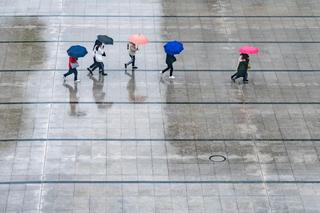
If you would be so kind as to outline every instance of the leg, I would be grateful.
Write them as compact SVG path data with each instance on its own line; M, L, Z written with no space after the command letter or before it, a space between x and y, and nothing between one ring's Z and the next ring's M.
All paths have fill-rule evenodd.
M77 79L78 73L77 69L73 69L74 71L73 70L74 76L74 81L75 81L79 80Z
M248 81L247 77L248 79L248 73L246 71L245 74L243 78L243 81L246 82Z
M135 56L132 56L132 67L133 69L137 69L138 67L135 66Z
M99 67L98 64L98 62L96 62L92 65L94 66L90 69L93 71Z
M231 78L232 79L238 74L236 73L232 75Z
M135 56L132 56L132 65L134 68L135 64Z
M133 60L133 58L134 56L129 55L131 59L130 60L128 63L126 63L127 66L134 63Z
M97 62L95 56L94 58L94 62L91 69L93 71L97 68L99 67L99 62Z
M69 69L69 71L63 75L65 76L63 77L66 77L70 75L74 72L73 69Z
M86 69L89 71L90 75L93 75L93 71L99 66L97 66L97 62L95 58L96 57L93 57L93 61L94 61L92 65Z
M94 56L93 58L93 62L94 60L93 64L89 67L91 69L96 66L97 61L96 60Z
M248 83L248 74L247 71L243 77L243 83Z
M172 64L168 67L170 67L170 76L173 76L173 65Z
M166 66L168 67L163 70L162 69L162 73L164 73L170 69L169 65Z
M233 79L235 80L241 77L241 76L236 75Z
M99 69L99 73L101 73L103 69L103 66L102 62L98 62L97 64Z
M103 62L99 62L99 73L101 73L103 75L107 75L104 71L104 66Z
M129 62L124 64L125 68L126 70L127 68L127 66L131 64L132 62L133 64L132 57L129 53L129 55L131 59Z

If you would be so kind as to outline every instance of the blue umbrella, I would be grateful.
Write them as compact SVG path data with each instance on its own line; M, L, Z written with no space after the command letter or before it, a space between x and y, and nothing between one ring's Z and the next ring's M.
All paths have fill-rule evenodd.
M71 46L67 51L68 55L72 57L77 57L75 58L83 57L88 53L85 47L78 45L74 45L76 46Z
M164 48L166 53L171 55L180 54L184 49L183 44L181 42L177 41L170 41L164 45Z

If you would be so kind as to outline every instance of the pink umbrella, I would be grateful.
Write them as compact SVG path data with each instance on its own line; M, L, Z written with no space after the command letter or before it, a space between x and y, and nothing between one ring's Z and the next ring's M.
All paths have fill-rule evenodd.
M240 53L251 54L258 54L259 50L259 48L252 46L244 46L240 48L239 51Z
M128 40L130 41L128 42L131 42L137 45L144 45L148 43L149 41L146 36L145 36L141 34L134 34L130 36Z

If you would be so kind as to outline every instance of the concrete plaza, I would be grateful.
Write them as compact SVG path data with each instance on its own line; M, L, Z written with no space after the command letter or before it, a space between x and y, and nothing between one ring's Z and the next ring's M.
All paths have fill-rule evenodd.
M0 212L13 213L57 212L62 213L160 213L273 212L316 213L320 210L320 0L91 0L0 0ZM90 78L86 69L92 62L92 53L80 59L79 78L81 82L75 85L71 77L63 84L62 74L67 71L67 50L71 45L80 44L91 50L97 34L106 34L114 39L114 46L107 46L105 65L108 76L102 77L96 72ZM239 47L248 44L256 46L261 50L259 54L250 56L249 83L244 85L241 81L234 83L229 79L236 69ZM129 59L126 47L127 37L134 33L142 33L150 39L149 45L140 47L136 63L139 69L134 72L124 72L124 65ZM162 76L158 72L166 67L163 45L167 40L181 40L185 48L175 64L174 80L168 79L168 72ZM218 155L212 160L208 160L211 155Z

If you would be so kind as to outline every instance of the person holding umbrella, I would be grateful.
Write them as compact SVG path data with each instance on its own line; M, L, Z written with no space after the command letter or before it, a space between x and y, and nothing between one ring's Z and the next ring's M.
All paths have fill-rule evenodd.
M73 46L68 49L67 52L69 56L69 61L68 65L69 67L69 71L63 75L64 81L66 81L66 77L72 74L74 74L74 81L76 82L80 82L80 80L78 80L78 74L77 67L79 67L78 60L79 57L84 57L87 53L87 52L86 48L79 45L75 45L77 46Z
M159 72L162 74L169 70L170 68L170 74L169 78L174 79L175 77L173 75L173 64L176 60L176 57L173 55L171 55L167 53L166 56L166 60L167 68L166 68L163 70Z
M184 48L182 43L178 41L170 41L164 45L164 49L166 53L166 60L167 68L159 72L162 74L169 70L170 68L170 74L169 78L172 79L176 78L173 75L173 64L176 60L175 54L180 54L183 50Z
M128 67L131 63L132 65L132 70L134 70L138 68L139 67L135 66L135 55L138 50L139 50L137 45L135 43L129 42L128 41L127 47L128 53L129 51L129 56L131 59L129 62L124 64L125 68L126 71L127 69L127 65Z
M141 34L134 34L130 36L128 40L129 41L127 45L127 49L129 54L129 56L131 59L129 62L124 64L125 68L125 72L127 69L127 65L128 67L131 63L132 65L132 71L133 71L139 67L135 66L135 55L138 50L139 50L138 45L144 45L148 43L149 42L146 36L145 36Z
M241 77L243 77L243 83L248 83L248 72L247 72L250 66L249 65L249 55L247 54L257 54L259 51L259 49L255 47L251 46L244 46L240 48L239 53L240 51L240 56L238 62L237 71L233 76L232 74L231 79L234 83L235 81L235 80Z
M90 75L93 75L93 71L97 68L99 68L99 73L103 75L107 75L108 74L104 72L104 68L103 57L107 56L106 55L104 47L105 47L104 44L109 45L113 45L113 39L105 35L98 35L93 50L94 54L93 61L94 59L94 63L89 67L86 69L88 70Z
M93 64L88 67L87 70L88 70L90 75L93 75L93 71L97 68L99 67L99 63L96 60L95 54L96 52L102 44L103 43L98 40L96 40L94 45L93 48Z
M248 81L247 76L248 78L248 74L247 72L249 65L249 55L244 53L241 53L239 58L238 61L237 71L233 76L232 74L231 79L234 83L235 81L235 80L241 77L243 77L243 83L247 83Z
M96 62L96 66L95 68L94 66L92 71L96 68L98 67L99 69L99 73L104 76L108 74L104 72L104 68L103 57L105 57L106 56L104 46L103 44L96 48L96 49L94 53L94 55ZM92 72L89 74L93 74Z

